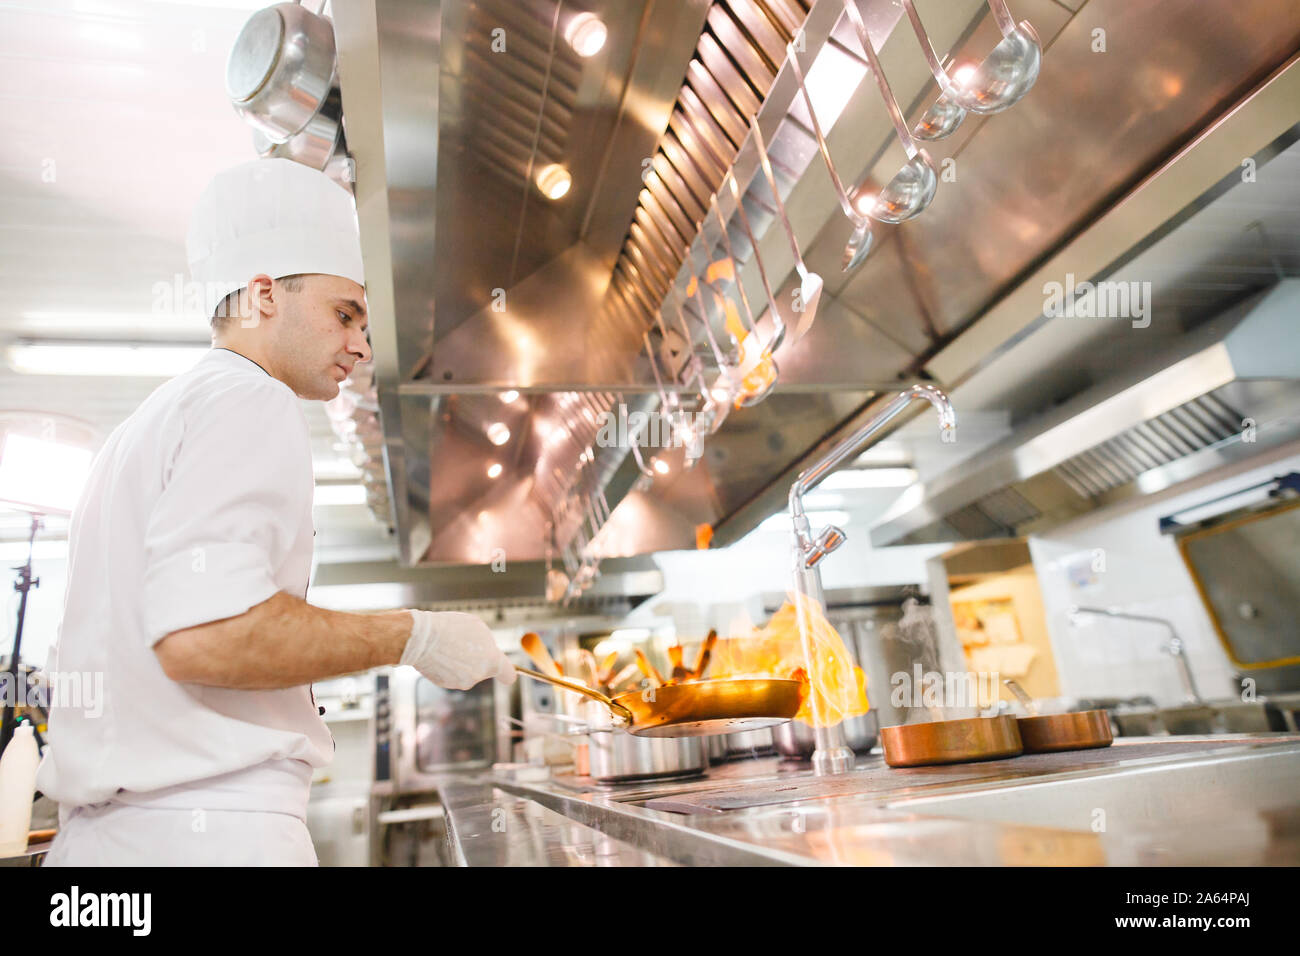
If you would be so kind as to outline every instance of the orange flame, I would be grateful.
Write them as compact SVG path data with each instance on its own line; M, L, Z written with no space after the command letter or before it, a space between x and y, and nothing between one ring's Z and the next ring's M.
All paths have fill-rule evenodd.
M717 641L709 674L710 678L773 677L809 681L809 687L796 718L810 725L820 725L833 726L850 717L865 713L869 708L864 672L856 666L837 630L828 621L820 604L797 594L788 594L787 600L764 627L754 629L753 634ZM805 611L811 637L813 659L810 679L801 640L799 623L800 609Z

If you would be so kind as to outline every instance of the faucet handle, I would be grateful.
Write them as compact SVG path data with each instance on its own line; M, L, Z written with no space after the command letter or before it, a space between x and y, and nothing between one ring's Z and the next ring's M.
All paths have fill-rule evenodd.
M842 545L847 538L846 532L834 525L828 525L820 531L805 557L805 568L811 568L818 564L822 559Z

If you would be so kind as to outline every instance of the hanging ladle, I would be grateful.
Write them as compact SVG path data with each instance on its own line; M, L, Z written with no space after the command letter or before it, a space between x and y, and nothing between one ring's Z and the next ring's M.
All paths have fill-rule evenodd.
M798 62L796 49L792 43L787 45L788 59L807 108L816 140L844 213L854 227L844 251L841 263L842 271L849 271L857 267L866 257L872 247L873 238L868 217L858 212L842 182L831 156L809 93L803 72Z
M727 174L727 182L736 205L739 219L743 230L750 244L771 313L774 330L772 338L768 345L770 351L775 352L783 342L787 331L787 325L782 317L765 267L758 250L757 241L745 211L733 170Z
M719 226L730 272L729 280L737 290L745 318L746 334L740 343L741 359L739 370L742 387L738 397L739 404L744 408L756 405L769 395L779 376L779 368L772 354L772 346L763 344L745 290L738 273L738 265L729 237L726 225L716 201L716 194L711 204Z
M761 351L758 359L746 359L748 351L734 333L729 336L737 345L740 354L736 362L728 362L722 354L712 330L704 304L698 293L699 288L707 288L719 302L725 319L734 319L734 326L744 328L730 300L711 284L696 278L696 293L702 315L702 321L720 373L712 390L722 390L731 402L738 407L753 406L767 396L779 376L779 370L775 361L768 353L765 358Z
M668 418L675 440L685 448L685 458L684 467L688 470L694 466L702 455L702 439L695 426L688 423L687 414L676 392L669 393L665 388L662 375L647 331L643 335L644 341L656 383L661 406ZM667 334L660 318L659 326L662 334Z
M883 222L897 224L911 219L927 208L934 196L937 186L937 172L929 155L917 145L909 130L878 59L866 27L854 0L844 0L845 10L856 31L900 141L908 157L908 161L877 195L872 206L864 211L873 218Z
M725 297L710 284L700 281L698 277L693 277L694 293L707 339L719 371L719 377L712 388L717 389L722 386L732 401L736 398L740 391L742 376L738 362L730 362L724 356L713 332L705 304L700 292L700 288L707 288L720 302L725 317L728 303Z
M936 101L922 116L912 131L916 138L929 141L942 139L956 130L968 113L961 101L961 92L945 70L911 0L901 0L931 71L941 90L941 95Z
M692 354L690 360L695 372L696 383L705 406L697 415L697 426L702 434L712 434L719 429L727 416L735 396L732 377L725 366L719 366L721 375L712 387L707 386L702 365L697 355ZM693 341L680 298L675 301L676 314L684 338L689 348Z
M967 110L981 114L992 114L1006 110L1025 96L1035 83L1041 68L1041 42L1032 25L1026 20L1016 24L1004 0L988 0L989 7L1004 38L978 67L964 67L950 76L941 66L911 0L902 1L923 48L932 71L944 92L940 102L947 98Z
M822 278L808 269L804 261L777 185L767 148L756 115L750 124L762 170L774 198L778 215L792 250L796 269L800 277L800 306L795 324L792 342L797 341L808 331L814 320L824 286Z

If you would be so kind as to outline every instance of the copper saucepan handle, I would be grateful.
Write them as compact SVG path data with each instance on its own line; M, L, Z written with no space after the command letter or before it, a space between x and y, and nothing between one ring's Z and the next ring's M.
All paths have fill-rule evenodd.
M601 693L580 683L562 678L558 678L526 668L516 666L517 672L537 680L558 686L590 698L604 704L613 714L623 719L630 725L633 721L633 714L629 709Z

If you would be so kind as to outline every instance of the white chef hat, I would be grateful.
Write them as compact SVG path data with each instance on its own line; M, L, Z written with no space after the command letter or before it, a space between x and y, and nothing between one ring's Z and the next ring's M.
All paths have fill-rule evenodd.
M320 171L290 160L275 158L250 161L217 174L202 193L192 211L186 245L191 278L200 285L205 316L210 318L219 303L230 293L244 288L251 277L261 272L275 278L304 273L327 274L347 278L365 285L356 213L350 194Z

